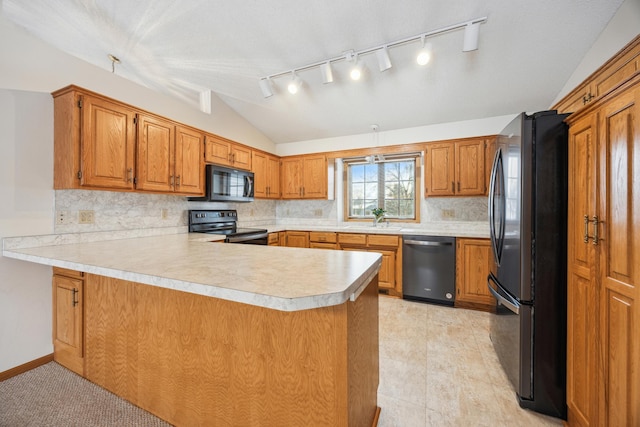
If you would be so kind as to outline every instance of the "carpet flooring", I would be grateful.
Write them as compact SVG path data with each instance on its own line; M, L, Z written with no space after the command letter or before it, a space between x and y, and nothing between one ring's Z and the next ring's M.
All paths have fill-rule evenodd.
M27 372L0 382L0 427L55 427L59 426L72 427L129 427L163 427L171 425L162 420L82 378L54 362L51 362Z

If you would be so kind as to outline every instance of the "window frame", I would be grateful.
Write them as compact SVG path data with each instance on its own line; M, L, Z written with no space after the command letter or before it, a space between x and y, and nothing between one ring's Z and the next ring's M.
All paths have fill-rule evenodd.
M416 223L420 222L421 189L420 182L422 178L421 169L423 161L422 156L422 152L409 152L407 153L396 153L382 154L384 161L379 161L375 163L381 163L396 162L410 160L414 160L414 214L413 218L384 217L391 222ZM364 216L350 216L351 208L350 204L351 200L350 171L350 166L370 163L369 160L371 157L376 158L381 154L373 154L371 155L343 159L343 192L344 198L343 218L345 222L351 221L356 222L370 222L374 217L369 213Z

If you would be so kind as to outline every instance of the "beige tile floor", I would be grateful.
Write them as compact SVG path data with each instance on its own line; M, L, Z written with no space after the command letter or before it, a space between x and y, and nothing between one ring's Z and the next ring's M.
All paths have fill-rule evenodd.
M384 297L380 297L380 382L378 392L378 405L382 408L379 427L468 426L562 426L560 420L522 409L518 405L512 387L503 372L489 338L489 324L490 314L471 310L457 309Z

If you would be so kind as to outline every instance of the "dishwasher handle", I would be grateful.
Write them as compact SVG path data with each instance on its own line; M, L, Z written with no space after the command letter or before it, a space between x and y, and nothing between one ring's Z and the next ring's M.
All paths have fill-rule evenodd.
M427 246L451 246L454 244L451 242L447 242L429 241L407 240L402 241L406 244L410 245Z

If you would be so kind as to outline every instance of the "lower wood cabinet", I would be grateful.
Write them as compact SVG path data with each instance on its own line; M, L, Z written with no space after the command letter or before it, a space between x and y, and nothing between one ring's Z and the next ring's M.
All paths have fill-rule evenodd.
M270 246L278 246L280 245L279 238L279 234L278 232L268 233L268 243L266 243Z
M309 248L309 232L303 231L286 231L286 241L285 246L292 247Z
M495 311L496 305L496 301L493 296L489 293L487 286L487 276L493 270L494 263L489 239L474 239L458 238L456 250L456 293L455 306L459 307L483 310L488 311Z
M402 297L402 247L401 238L396 235L362 234L356 233L338 233L338 247L343 250L355 250L375 252L380 253L382 257L381 267L379 272L378 285L379 290L388 295Z
M54 268L52 281L53 295L53 334L54 356L55 361L80 375L84 375L84 273L60 268Z
M334 232L309 232L309 248L330 249L338 249L337 238L337 234Z

